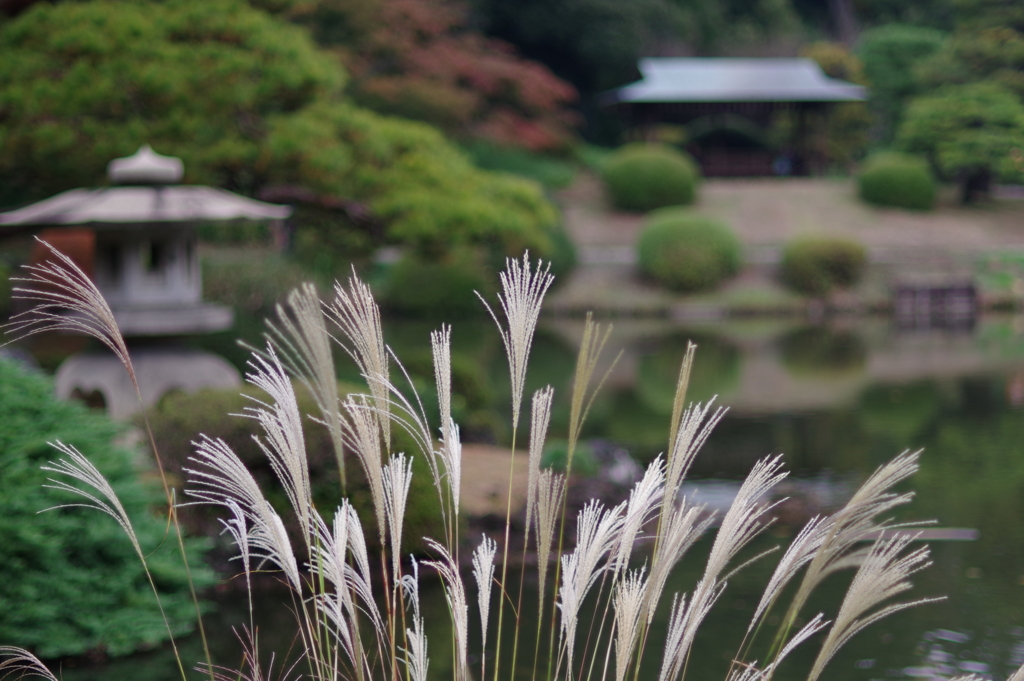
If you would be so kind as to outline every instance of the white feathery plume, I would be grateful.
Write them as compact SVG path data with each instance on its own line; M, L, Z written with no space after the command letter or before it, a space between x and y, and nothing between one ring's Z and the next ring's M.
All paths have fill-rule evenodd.
M37 657L30 652L20 648L8 646L0 646L0 679L4 679L13 674L18 674L18 679L30 676L39 677L52 681L59 681Z
M714 522L716 516L712 513L705 513L705 505L688 506L685 502L672 514L662 528L662 536L654 552L645 603L648 626L652 621L665 585L672 570L698 538L702 536Z
M460 430L453 420L449 420L439 452L441 460L445 468L445 473L452 498L454 516L458 516L460 500L461 476L462 446L460 438Z
M949 681L985 681L985 677L982 677L975 674L968 674L951 678ZM1012 678L1007 681L1014 681Z
M350 569L346 562L347 538L347 520L339 507L335 516L332 532L318 512L314 511L314 521L318 535L311 549L311 569L318 577L334 587L334 593L324 591L315 595L314 601L318 609L329 617L334 626L336 634L347 657L355 670L362 669L362 657L354 603L352 599L346 572Z
M310 392L319 408L323 424L327 427L334 449L342 480L345 479L344 444L342 432L342 418L338 411L338 386L332 353L320 301L315 286L307 282L290 292L287 298L287 307L277 304L276 309L278 322L267 321L268 331L266 337L291 375L301 382Z
M525 543L528 543L530 529L537 497L537 488L540 475L540 465L550 419L554 388L547 386L534 392L531 404L531 418L528 469L526 532Z
M767 525L759 520L772 505L760 500L787 475L781 471L781 456L757 462L741 487L718 532L706 565L704 576L697 585L690 600L684 628L675 650L682 658L677 664L681 667L690 649L698 628L709 610L724 590L726 582L722 578L722 573L735 556Z
M446 325L430 334L441 422L441 446L439 457L444 465L453 504L452 514L457 517L459 512L461 481L461 444L459 430L451 414L451 353L450 349L451 327Z
M484 536L480 545L475 549L472 560L473 572L478 588L478 603L480 614L482 648L486 650L487 634L487 627L489 618L490 596L491 589L494 579L494 557L498 546L494 540ZM481 662L481 678L484 678L484 662Z
M513 428L518 423L529 353L544 295L555 278L549 273L550 263L543 267L542 261L538 260L535 270L531 271L528 253L524 253L522 263L510 258L506 260L507 268L499 275L504 296L499 294L499 301L508 323L507 329L503 328L496 314L489 304L477 293L494 320L501 335L508 359L512 388Z
M243 415L258 421L264 430L265 438L252 437L267 456L276 475L284 488L299 521L304 541L310 544L312 536L312 497L301 417L292 383L272 346L268 346L267 358L255 354L248 364L254 370L246 375L246 380L269 395L273 402L267 403L250 396L258 407L246 407Z
M1024 665L1023 665L1015 671L1007 681L1024 681Z
M825 666L838 650L857 633L869 625L891 614L913 606L942 599L929 598L908 602L889 604L874 611L870 611L887 600L912 588L909 577L931 565L928 546L923 546L901 557L900 554L917 536L902 534L889 539L876 541L871 551L855 575L831 629L812 668L808 681L814 681L819 678Z
M697 347L692 341L688 341L686 351L681 365L674 397L670 424L669 443L672 447L676 441L681 422L695 354Z
M625 577L616 584L613 599L615 629L616 633L615 646L616 664L615 681L623 681L633 653L642 613L643 614L647 582L644 577L644 568L626 573Z
M562 582L558 606L561 611L563 646L570 676L572 667L576 631L580 608L587 594L606 567L600 565L602 559L607 556L619 538L623 521L622 513L626 502L607 510L596 500L592 500L578 513L576 547L572 554L562 557Z
M368 384L379 416L379 426L383 434L385 444L390 450L390 421L385 416L389 407L387 389L378 381L370 380L376 376L383 377L385 384L388 380L388 356L384 345L380 314L369 287L356 276L353 267L353 273L349 279L347 289L339 283L335 283L335 300L328 308L328 315L348 340L350 347L341 344L355 362Z
M126 345L112 310L95 284L70 258L45 241L36 237L36 241L46 247L55 258L36 265L25 265L22 269L27 272L27 277L12 277L11 281L26 283L27 287L16 286L12 291L14 300L30 301L35 304L31 310L13 315L7 324L0 326L17 339L48 331L69 332L93 337L108 347L125 367L137 391L138 385Z
M628 563L636 537L643 526L650 519L662 497L664 486L664 468L663 461L659 455L647 468L642 479L636 483L630 494L624 518L621 534L613 564L613 571L617 572L625 568Z
M394 579L398 579L400 564L400 550L402 535L403 520L412 476L412 457L406 458L403 452L392 456L391 462L382 470L382 480L384 491L384 497L391 537L392 574Z
M830 517L831 526L823 540L820 549L811 560L783 621L783 629L794 621L810 594L825 577L839 569L859 566L866 554L855 546L872 532L876 531L885 525L876 522L875 517L911 500L914 493L896 494L888 490L914 474L918 469L919 451L903 453L874 472L840 511Z
M98 493L97 495L70 484L62 480L47 478L52 484L43 486L55 489L65 491L86 499L86 503L63 504L44 510L51 510L70 507L83 507L98 510L112 517L127 535L138 556L145 564L145 558L130 519L112 487L99 470L83 455L75 447L56 441L49 444L68 457L42 466L42 470L67 476L86 484Z
M692 404L684 411L677 429L674 441L670 443L670 449L666 467L665 502L674 501L681 483L685 477L696 455L714 428L725 414L727 410L719 407L709 416L715 397L704 404ZM670 504L663 506L663 517L672 511Z
M229 507L233 501L242 510L249 524L249 541L252 557L273 562L284 571L289 581L297 591L301 588L297 564L282 521L263 495L258 485L245 465L222 439L213 440L204 435L199 442L193 442L197 452L188 459L203 468L184 468L190 476L191 485L185 493L199 500L194 503L206 503Z
M405 656L404 661L409 672L410 681L426 681L429 662L427 655L427 640L424 629L424 621L420 611L420 600L418 586L418 565L414 557L411 559L413 575L402 575L401 584L406 595L413 607L412 628L406 630L408 647L402 649Z
M237 559L241 560L246 581L247 593L251 595L251 556L249 542L249 532L245 512L234 500L229 499L225 504L230 512L231 516L228 520L220 519L226 530L231 536L239 550L240 554L231 560ZM252 615L252 601L250 597L249 601L250 619Z
M541 472L538 479L537 492L537 508L536 517L539 591L542 613L545 596L546 577L549 569L551 551L555 534L556 525L565 491L565 477L549 468Z
M765 589L746 632L751 632L759 619L775 601L781 592L803 566L813 559L831 526L829 519L820 516L816 516L806 523L806 524L792 541L777 565L775 570Z
M379 539L383 545L386 531L386 520L384 494L382 478L382 448L381 433L378 419L366 395L348 395L343 403L343 407L348 415L344 430L345 440L349 449L355 453L367 479L378 527Z
M363 611L367 613L379 633L384 629L383 620L372 590L372 579L362 524L355 510L347 500L343 500L339 513L341 520L336 514L335 523L344 522L348 525L345 534L348 544L348 550L353 564L345 573L351 587L361 600ZM340 530L336 530L336 534L340 534Z
M452 420L451 405L451 325L442 325L440 330L431 332L430 337L438 402L439 403L442 432Z
M445 595L453 620L453 626L455 635L456 661L456 681L467 681L469 677L467 663L468 637L468 606L465 588L457 565L445 547L431 539L426 539L428 546L441 555L441 560L423 562L437 569L443 580Z

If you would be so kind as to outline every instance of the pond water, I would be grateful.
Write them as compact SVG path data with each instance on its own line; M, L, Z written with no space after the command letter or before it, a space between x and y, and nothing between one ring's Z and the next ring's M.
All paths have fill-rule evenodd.
M947 600L902 612L856 636L822 677L839 680L946 678L973 671L1000 679L1024 661L1024 318L986 316L971 327L951 331L900 329L883 319L838 320L812 327L773 320L681 325L665 320L615 320L606 356L623 351L592 411L584 436L623 447L644 463L663 450L678 366L688 338L699 344L691 396L703 400L714 396L731 409L698 458L691 477L709 494L725 495L759 458L780 452L796 483L791 487L808 511L826 510L877 467L906 449L924 448L920 470L909 487L917 491L915 502L899 511L898 520L936 519L937 528L968 528L976 533L948 533L957 539L931 541L934 566L917 576L907 599L945 595ZM468 434L501 442L509 440L509 423L503 422L508 379L499 337L487 323L455 324L453 348L465 394L455 407ZM687 679L723 679L774 563L771 557L737 575L699 633ZM553 418L552 433L564 432L568 414L567 400L582 321L548 320L537 338L526 391L551 382L563 399ZM165 650L93 667L63 669L67 681L174 678L176 672ZM398 355L407 360L414 383L429 387L428 325L393 322L385 332ZM452 655L445 645L447 612L439 588L427 584L424 595L432 628L431 677L446 678ZM231 666L238 658L229 627L245 621L244 605L228 599L209 625L218 636L216 658ZM260 608L284 614L264 619L261 637L285 653L292 635L287 604L275 607L279 593L261 595ZM665 591L690 591L702 570L710 541L697 544ZM833 614L849 576L830 579L813 605ZM776 679L803 678L817 650L813 644L797 654ZM751 551L784 542L797 527L797 519L777 524ZM239 363L241 355L216 337L206 342ZM665 613L655 623L651 641L664 640ZM184 643L188 659L198 659L200 651L195 640ZM640 678L657 678L654 659ZM522 641L533 641L533 633L524 629ZM341 378L356 378L346 367Z

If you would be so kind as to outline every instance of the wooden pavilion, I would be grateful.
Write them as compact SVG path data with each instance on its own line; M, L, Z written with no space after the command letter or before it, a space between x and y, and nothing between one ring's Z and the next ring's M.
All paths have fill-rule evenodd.
M604 105L615 109L627 125L645 139L654 139L656 126L668 124L686 127L687 148L698 160L706 176L806 175L815 164L814 153L807 141L807 122L810 114L823 112L836 103L866 100L866 88L844 81L827 77L813 60L801 58L649 58L638 61L642 80L607 93ZM771 126L780 112L791 112L791 130L788 140L772 143L768 139Z

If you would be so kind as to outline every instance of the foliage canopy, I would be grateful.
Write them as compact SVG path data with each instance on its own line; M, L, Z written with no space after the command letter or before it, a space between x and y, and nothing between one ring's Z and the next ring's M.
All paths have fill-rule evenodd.
M101 183L107 161L133 152L142 142L184 160L187 182L219 185L251 195L270 185L297 185L359 203L387 223L389 239L416 243L496 241L512 252L529 246L544 254L550 246L546 232L558 217L535 184L477 170L441 134L425 125L378 116L346 102L341 95L345 74L335 56L318 48L302 28L280 21L237 0L173 0L163 3L124 3L96 0L82 3L38 4L0 28L0 48L5 60L0 85L0 203L22 203L73 187Z

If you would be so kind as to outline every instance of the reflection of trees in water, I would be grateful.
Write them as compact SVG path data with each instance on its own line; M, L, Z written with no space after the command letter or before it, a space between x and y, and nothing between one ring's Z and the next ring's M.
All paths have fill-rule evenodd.
M898 448L915 448L919 445L915 440L933 421L943 405L939 388L935 382L927 381L903 385L876 385L868 388L862 394L857 407L861 423L868 434L885 439Z
M783 364L790 373L797 376L836 377L860 373L864 368L867 356L867 347L859 334L850 330L830 328L826 326L808 326L791 331L780 339L779 344Z

